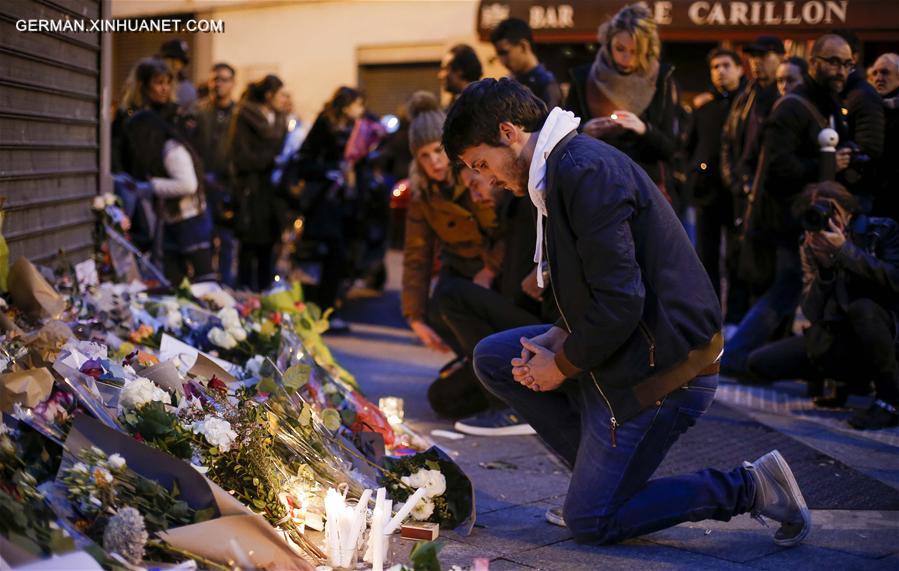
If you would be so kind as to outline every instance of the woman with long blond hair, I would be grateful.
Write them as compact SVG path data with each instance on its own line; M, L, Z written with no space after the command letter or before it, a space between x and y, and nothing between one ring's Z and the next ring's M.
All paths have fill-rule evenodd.
M676 149L676 110L678 103L678 93L673 77L674 67L659 61L661 46L656 23L646 2L639 2L624 7L598 29L600 47L593 63L571 69L571 86L565 107L581 118L582 132L611 144L626 154L643 168L671 202L674 185L672 159Z

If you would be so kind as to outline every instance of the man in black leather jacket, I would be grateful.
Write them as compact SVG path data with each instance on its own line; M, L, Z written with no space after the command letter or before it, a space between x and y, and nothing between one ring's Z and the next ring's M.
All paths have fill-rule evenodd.
M610 544L682 523L710 518L725 521L740 513L764 514L784 524L774 536L778 545L797 545L810 530L810 516L792 473L776 450L750 464L726 472L709 469L693 474L648 481L673 444L710 406L718 384L717 362L723 346L720 307L713 288L674 211L644 171L620 151L587 135L577 135L578 118L558 107L549 113L539 99L514 81L485 79L469 86L449 110L442 137L447 153L518 196L528 194L540 214L548 217L543 245L543 217L537 219L537 259L546 258L562 319L555 325L530 326L491 335L477 345L474 356L475 370L483 384L522 415L554 451L574 468L562 516L546 514L549 521L569 526L577 541Z
M869 218L860 213L859 201L838 183L826 182L811 186L797 198L795 209L799 219L809 219L812 204L832 213L825 228L815 232L806 230L801 250L803 275L802 311L812 324L803 336L778 341L753 352L749 361L750 370L763 379L771 381L786 378L820 379L832 378L842 382L835 396L822 404L842 406L851 387L867 392L872 381L875 388L875 399L870 408L848 420L857 429L881 429L899 424L899 369L896 352L897 312L899 308L899 223L887 218Z

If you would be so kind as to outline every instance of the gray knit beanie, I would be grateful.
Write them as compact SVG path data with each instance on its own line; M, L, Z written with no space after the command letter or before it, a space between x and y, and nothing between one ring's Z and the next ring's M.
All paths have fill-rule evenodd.
M441 140L445 117L445 113L440 108L439 101L433 93L425 91L418 91L412 95L408 105L408 111L411 122L409 129L409 144L413 157L420 148L431 143Z

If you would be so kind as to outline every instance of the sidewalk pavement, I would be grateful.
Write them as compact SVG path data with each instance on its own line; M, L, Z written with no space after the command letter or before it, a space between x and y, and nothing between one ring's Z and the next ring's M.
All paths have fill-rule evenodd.
M547 508L562 505L570 473L545 449L537 437L482 438L469 436L455 441L432 437L468 474L476 487L477 525L468 537L441 529L441 562L446 570L452 565L470 566L474 557L490 558L490 570L535 569L557 570L714 568L719 569L814 569L825 567L850 570L899 569L899 429L870 433L854 431L845 424L846 411L822 413L809 406L800 383L778 383L769 387L745 387L723 378L718 392L714 418L703 418L686 436L701 435L703 423L722 422L733 427L734 434L720 433L724 446L708 446L701 460L733 465L731 440L761 438L761 444L803 450L803 477L797 474L812 508L814 528L804 543L792 549L777 547L771 540L774 529L762 527L746 514L725 522L706 521L684 524L609 548L576 544L567 530L546 523L542 517ZM338 360L356 375L363 389L373 401L387 395L404 397L406 420L426 437L434 428L452 429L452 423L436 418L426 402L426 387L449 357L433 353L421 346L399 317L397 271L392 271L388 291L381 298L352 301L343 312L353 325L352 335L328 337L328 343ZM658 472L673 470L690 461L690 448L703 440L680 441ZM391 253L390 269L398 268L396 253ZM810 495L827 508L816 510ZM851 403L864 407L864 400Z

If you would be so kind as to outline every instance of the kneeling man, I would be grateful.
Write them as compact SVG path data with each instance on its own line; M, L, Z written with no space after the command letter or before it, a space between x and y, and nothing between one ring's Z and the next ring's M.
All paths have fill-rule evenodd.
M550 112L528 89L509 79L487 79L471 84L449 110L442 139L447 153L517 195L529 195L539 211L535 261L546 261L562 318L554 325L531 326L498 333L481 341L474 352L475 370L484 385L520 413L552 449L572 467L572 478L559 524L567 524L578 541L608 544L689 521L726 520L745 511L781 522L774 541L787 547L799 543L810 531L810 515L791 470L777 450L728 472L710 469L691 474L648 481L672 445L711 406L718 382L718 361L723 349L720 304L708 277L673 210L645 172L617 149L576 131L580 120L558 107Z

